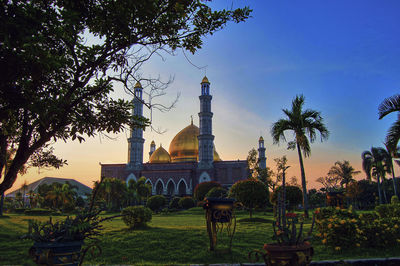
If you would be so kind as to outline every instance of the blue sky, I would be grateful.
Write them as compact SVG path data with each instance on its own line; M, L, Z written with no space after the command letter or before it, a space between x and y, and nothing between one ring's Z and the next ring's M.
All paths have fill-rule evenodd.
M219 9L249 5L253 10L252 17L244 23L227 25L225 29L205 38L203 48L194 55L186 53L191 62L198 66L208 66L200 70L190 64L180 51L176 51L176 56L165 55L165 62L156 56L142 68L143 74L167 78L172 74L174 81L162 101L168 102L180 91L181 96L176 108L167 113L154 113L153 126L167 129L166 133L160 135L148 129L145 133L145 161L148 161L147 151L152 139L167 148L174 135L190 123L190 114L198 121L200 82L205 72L210 80L213 97L215 147L223 159L245 159L249 150L257 145L258 136L263 135L266 141L268 167L274 168L273 159L285 154L289 157L290 175L300 177L297 157L295 151L286 151L286 144L273 145L269 132L272 123L283 117L282 108L290 108L291 100L298 94L305 94L306 107L320 111L331 134L327 142L312 144L312 156L305 161L307 176L311 185L315 179L326 174L336 160L349 160L356 169L361 170L361 152L375 146L381 146L387 130L396 117L392 115L378 121L377 108L384 98L400 92L400 1L295 1L215 1L210 5ZM44 176L53 176L77 178L88 184L99 178L100 170L98 163L126 163L127 148L126 133L121 133L113 140L95 138L87 140L85 144L71 143L56 143L56 152L69 161L69 165L62 169L38 173L33 169L18 181L35 180ZM115 95L129 99L117 86Z

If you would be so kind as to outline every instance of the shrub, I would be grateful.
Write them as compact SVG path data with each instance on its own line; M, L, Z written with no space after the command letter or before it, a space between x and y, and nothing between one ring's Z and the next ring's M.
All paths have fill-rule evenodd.
M221 184L217 182L213 181L208 181L210 182L204 182L200 183L195 187L194 192L194 198L198 201L202 201L206 195L212 188L217 187L221 187Z
M25 215L49 215L54 211L47 209L36 208L34 209L27 209L24 211Z
M152 213L150 209L146 207L142 206L131 206L122 210L122 215L125 215L121 218L127 226L132 229L146 226L147 222L150 222L152 218Z
M381 218L388 218L395 217L400 218L400 204L383 204L375 207L375 210Z
M14 211L16 214L21 214L26 213L24 212L29 209L24 208L15 208Z
M391 197L391 204L399 204L399 198L395 195Z
M194 208L193 207L195 206L195 202L193 198L191 197L182 197L179 201L179 206L184 209Z
M155 195L153 196L152 196L148 199L146 204L148 208L149 208L153 211L156 212L163 208L164 207L166 203L166 198L162 195Z
M289 186L285 186L286 192L286 202L288 203L287 208L290 210L292 210L297 206L302 203L303 197L303 196L302 192L300 188L296 186L292 186L288 185ZM271 204L272 202L275 206L276 205L278 194L282 192L283 191L281 186L280 185L271 195ZM282 193L281 196L282 198Z
M176 197L172 198L172 199L169 204L169 208L172 209L178 209L180 208L179 203L179 202L181 198L179 197Z
M251 179L247 180L242 180L237 182L232 186L230 191L229 196L234 198L238 201L242 203L245 207L249 209L250 214L250 218L252 218L253 208L262 208L266 206L269 202L269 192L266 186L262 182Z
M222 187L215 187L210 190L209 191L206 195L207 199L208 197L213 198L226 198L227 196L227 190Z

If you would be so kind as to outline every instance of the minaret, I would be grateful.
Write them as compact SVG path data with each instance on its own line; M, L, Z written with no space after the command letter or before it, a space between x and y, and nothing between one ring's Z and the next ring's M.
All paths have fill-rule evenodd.
M266 150L264 146L264 140L262 136L260 136L259 141L258 155L259 159L258 160L259 168L262 169L266 169L266 159L265 152Z
M139 128L131 129L130 134L130 138L128 138L128 166L133 169L137 169L137 170L141 168L143 163L143 146L144 142L143 133L143 129ZM132 116L143 116L143 104L142 97L143 89L140 83L138 81L134 88L135 98L134 96L133 103L134 107L132 111Z
M150 145L150 146L149 159L153 153L156 149L156 146L154 140L153 140Z
M199 127L200 131L198 138L199 142L199 168L204 169L208 169L213 167L213 161L214 147L213 143L214 137L212 134L212 118L213 114L211 111L211 103L212 97L210 94L210 83L205 75L201 83L201 96L199 96L200 101L200 105L199 120L200 123Z

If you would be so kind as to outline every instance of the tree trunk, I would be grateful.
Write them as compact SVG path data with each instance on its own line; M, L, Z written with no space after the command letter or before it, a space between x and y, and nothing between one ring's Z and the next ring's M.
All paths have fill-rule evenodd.
M0 216L3 216L3 212L4 200L4 195L5 197L4 193L2 193L0 203Z
M378 190L379 202L380 206L382 204L382 200L381 189L380 178L379 174L377 174L377 178Z
M391 168L392 172L392 178L394 190L394 195L398 197L397 191L396 180L394 170L393 159L392 162Z
M308 200L306 184L306 180L304 168L303 162L302 155L299 144L297 142L297 147L299 158L300 165L301 171L301 176L303 195L303 202L304 214L306 218L309 218L308 209Z

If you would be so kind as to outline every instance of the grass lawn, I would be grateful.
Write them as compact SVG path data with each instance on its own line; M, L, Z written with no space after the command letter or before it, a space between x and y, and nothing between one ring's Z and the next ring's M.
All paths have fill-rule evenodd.
M209 240L206 231L204 212L200 207L186 211L168 214L153 215L153 219L149 224L149 228L140 230L130 231L120 218L104 222L104 229L100 244L102 249L102 255L84 260L88 264L128 264L151 265L188 264L235 263L248 262L247 253L254 249L261 249L264 243L274 242L271 240L273 215L269 213L256 213L253 217L262 218L255 222L239 222L244 218L248 218L248 212L237 212L237 224L236 233L233 240L232 253L216 252L208 251ZM27 231L27 220L32 219L44 220L49 218L45 216L28 216L11 214L8 218L0 218L0 264L15 264L34 265L28 256L28 251L33 241L21 240L18 238ZM396 247L388 247L384 250L366 249L356 249L340 251L334 251L322 245L320 240L316 239L311 241L315 250L314 261L323 260L350 259L376 257L389 257L400 256L400 249ZM311 224L305 224L306 232ZM53 219L60 219L64 217L57 216Z

